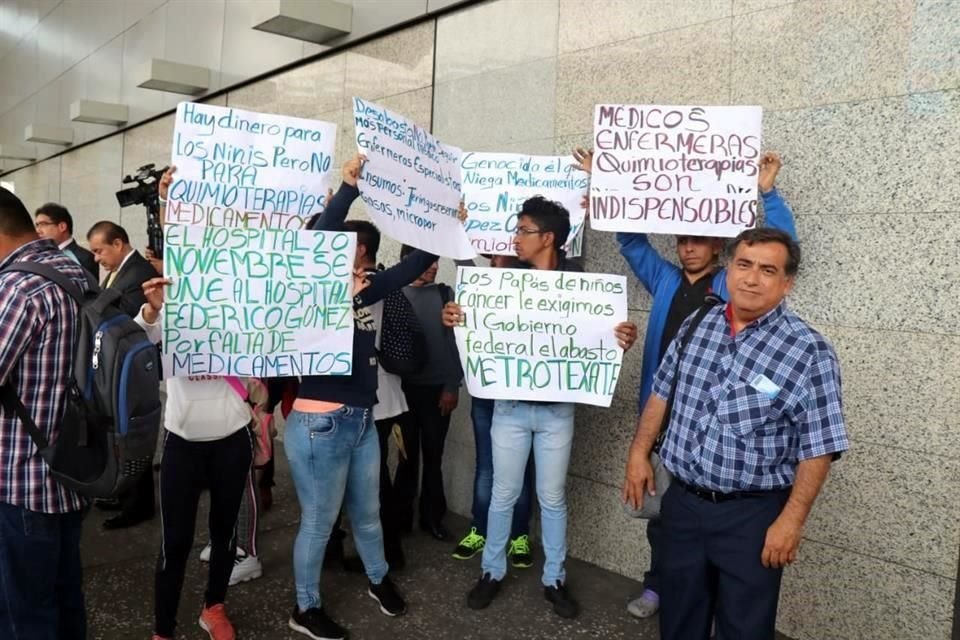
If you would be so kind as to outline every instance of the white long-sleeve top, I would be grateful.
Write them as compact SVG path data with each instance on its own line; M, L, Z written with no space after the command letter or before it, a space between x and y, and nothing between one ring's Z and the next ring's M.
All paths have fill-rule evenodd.
M221 376L193 376L189 377L175 377L167 379L167 395L164 424L165 429L188 441L213 441L227 437L248 425L252 418L251 408ZM162 340L162 334L159 322L152 324L145 322L142 309L134 321L145 330L149 340L157 344Z

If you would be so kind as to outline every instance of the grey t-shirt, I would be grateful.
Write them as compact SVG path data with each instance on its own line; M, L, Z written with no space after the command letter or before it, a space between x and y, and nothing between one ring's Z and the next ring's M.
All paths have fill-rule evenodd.
M442 321L443 300L440 288L436 283L420 287L408 286L402 290L413 307L425 336L428 352L428 361L421 371L404 376L404 381L412 384L423 385L443 385L446 391L457 392L462 379L462 371L455 339L453 331L444 327Z

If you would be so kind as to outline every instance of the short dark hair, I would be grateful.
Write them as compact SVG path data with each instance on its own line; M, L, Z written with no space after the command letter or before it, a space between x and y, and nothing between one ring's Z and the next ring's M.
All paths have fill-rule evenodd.
M377 254L379 249L381 236L379 230L373 223L363 220L349 220L344 223L344 231L353 232L357 234L357 245L365 246L367 250L367 255L371 260L376 261Z
M67 227L67 232L72 235L73 233L73 219L67 208L57 203L50 202L43 205L37 209L35 216L46 215L55 224L65 223Z
M88 241L96 234L103 234L105 243L111 244L119 239L125 246L130 244L129 236L125 229L119 225L111 221L100 221L93 225L87 233L86 237Z
M526 217L533 221L541 232L552 232L554 236L554 245L557 250L562 249L570 233L570 219L569 212L560 204L538 195L527 199L523 204L519 213L519 217Z
M783 231L771 228L755 228L741 232L729 247L729 254L732 258L741 243L751 246L758 244L779 243L787 249L787 258L785 266L785 274L792 277L797 274L801 260L801 250L799 245L790 235Z
M12 237L21 237L35 232L34 222L21 200L12 192L0 186L0 233Z

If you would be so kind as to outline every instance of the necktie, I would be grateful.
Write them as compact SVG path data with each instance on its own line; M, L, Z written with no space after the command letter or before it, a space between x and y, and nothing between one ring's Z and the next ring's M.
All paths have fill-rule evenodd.
M111 287L115 279L117 272L113 271L108 274L104 287L104 288L108 288Z
M75 262L78 264L80 264L79 260L72 250L66 249L62 251Z

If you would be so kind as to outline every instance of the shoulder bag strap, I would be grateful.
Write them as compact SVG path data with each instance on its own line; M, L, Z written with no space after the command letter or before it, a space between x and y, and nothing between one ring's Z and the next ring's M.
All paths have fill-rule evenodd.
M680 375L680 367L685 349L697 328L707 313L722 300L711 295L706 297L703 305L698 309L680 340L677 355L676 369L667 402L666 409L660 431L654 446L654 451L659 451L669 426Z

